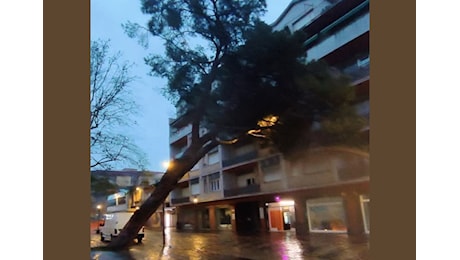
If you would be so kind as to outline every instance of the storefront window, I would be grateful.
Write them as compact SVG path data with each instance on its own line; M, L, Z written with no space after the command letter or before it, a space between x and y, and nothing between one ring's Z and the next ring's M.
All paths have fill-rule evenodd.
M345 213L342 200L341 198L332 198L328 199L307 200L307 205L308 219L309 227L311 232L337 232L342 233L347 232Z

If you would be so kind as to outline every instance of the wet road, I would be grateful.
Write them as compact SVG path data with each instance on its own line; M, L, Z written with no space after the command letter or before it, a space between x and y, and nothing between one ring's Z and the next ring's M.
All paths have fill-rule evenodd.
M297 238L294 232L277 232L248 236L239 236L230 231L223 231L216 233L202 233L178 232L172 229L166 231L166 245L163 249L163 241L161 231L146 230L146 235L142 243L133 245L128 251L116 252L91 250L91 260L124 260L189 259L212 260L216 259L229 260L237 259L266 260L310 259L315 260L369 260L369 242L366 240L358 242L350 240L346 234L311 234L308 238L302 239ZM101 242L98 235L92 232L91 237L91 247L104 246L106 242Z

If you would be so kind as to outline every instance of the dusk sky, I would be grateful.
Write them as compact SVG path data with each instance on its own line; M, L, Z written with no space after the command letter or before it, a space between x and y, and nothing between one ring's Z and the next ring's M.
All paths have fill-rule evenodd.
M149 39L149 49L145 49L138 44L136 40L128 37L122 29L121 24L130 21L144 25L148 19L148 16L143 15L140 10L141 1L125 0L91 0L90 10L91 25L90 32L91 40L101 39L105 40L110 39L111 52L119 51L123 54L122 59L135 64L130 74L139 78L131 84L134 90L134 96L141 112L136 116L137 126L128 126L122 130L146 153L149 164L146 168L153 171L164 171L162 162L169 160L169 135L168 118L175 118L175 107L163 97L160 90L167 82L163 79L155 78L148 75L149 67L144 64L143 58L152 52L158 52L163 47L158 43L153 42L153 38ZM267 0L267 12L263 19L269 24L275 21L291 0ZM124 168L131 168L131 165L125 165L116 170Z
M48 164L44 168L44 126L43 115L44 76L52 77L53 72L49 69L44 73L44 49L44 22L43 1L2 1L0 18L4 39L1 44L3 85L0 105L4 124L2 130L3 166L6 194L14 194L15 201L23 202L20 214L2 214L4 233L8 235L4 249L25 259L35 259L43 254L43 218L50 218L51 213L44 213L44 172L53 169L50 152L46 160ZM455 85L457 84L460 37L455 33L458 15L458 1L441 2L435 4L431 1L418 1L416 7L416 49L413 41L409 42L414 48L409 49L407 44L403 45L410 55L416 50L416 83L417 133L410 138L417 138L416 159L417 256L421 259L441 259L440 255L458 255L458 241L449 237L455 235L459 225L451 225L447 228L436 228L434 220L439 220L439 210L433 210L434 202L437 209L453 209L458 201L458 182L454 181L458 158L460 124L455 119L460 109ZM145 74L147 70L142 60L146 53L134 40L130 39L123 33L120 24L128 20L142 22L139 0L91 0L91 38L112 39L112 50L122 50L125 58L138 63L138 70L132 72L143 79L134 85L139 90L139 102L144 111L144 118L133 132L137 142L149 156L149 170L162 170L161 161L169 159L168 136L168 117L174 115L174 109L157 91L163 85ZM380 16L414 25L412 15L415 10L402 9L410 14L409 18L398 13L397 2L387 1L387 12ZM274 21L291 0L268 0L267 23ZM390 30L385 30L371 19L377 36L383 30L388 38L379 38L387 41L379 47L389 46L387 42L399 44ZM27 223L28 234L34 234L34 241L24 248L24 232L18 232L17 226L8 223ZM391 126L381 124L379 137L384 136L397 150L399 145L390 139L385 127L404 129L398 124ZM58 13L48 2L46 6L47 14L53 13L53 18L47 20L47 26L57 21ZM396 57L392 48L382 50L389 55L386 65L408 57ZM60 252L68 247L56 248L52 240L47 240L45 248L48 253L53 250ZM53 46L55 37L47 35L45 44L48 49ZM398 78L396 87L391 87L390 92L400 87L414 87L410 84L402 85ZM18 192L18 180L23 175L27 176L20 184L24 192ZM47 172L46 188L61 190L53 187ZM394 101L383 100L383 105L392 106ZM69 191L76 191L80 187L69 185ZM48 122L45 130L49 136L51 127ZM33 199L33 207L28 209L26 204ZM414 78L414 73L410 69L407 77ZM379 77L392 75L382 71ZM66 39L57 43L66 44L70 42ZM63 57L64 65L72 64ZM66 21L60 21L64 30ZM372 74L378 76L379 72L372 70ZM444 125L441 133L439 121ZM48 208L54 204L47 200ZM26 170L19 172L24 165ZM396 101L401 97L394 95ZM402 106L396 102L397 108ZM397 33L402 33L400 28Z

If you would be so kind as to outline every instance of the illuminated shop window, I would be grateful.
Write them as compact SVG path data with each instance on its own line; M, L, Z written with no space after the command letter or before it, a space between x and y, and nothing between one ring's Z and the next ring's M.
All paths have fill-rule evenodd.
M343 202L341 198L328 198L322 199L307 200L307 214L310 232L332 232L343 233L347 232L345 212L344 209Z

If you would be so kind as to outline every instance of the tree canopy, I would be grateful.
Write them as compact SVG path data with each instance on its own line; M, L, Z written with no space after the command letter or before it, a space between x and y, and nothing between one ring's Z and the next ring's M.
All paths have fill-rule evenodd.
M95 176L91 173L91 194L95 196L106 196L110 194L115 193L118 191L119 187L115 184L111 182L110 181L108 177L100 176Z
M216 87L212 90L210 103L204 117L208 127L221 135L225 133L227 137L238 138L246 134L262 138L274 145L286 155L297 149L306 149L313 141L321 145L330 145L345 144L344 140L337 137L337 133L347 138L358 136L364 122L355 113L351 107L354 97L354 90L349 85L348 78L329 67L325 63L318 61L306 63L305 50L303 46L304 36L300 31L292 34L287 31L272 31L271 27L263 23L257 23L254 30L248 31L245 36L246 42L225 55L219 68ZM352 124L348 125L341 123L345 115ZM340 132L331 130L339 125L341 125ZM354 143L346 143L359 146L358 137Z
M166 96L172 100L178 108L183 119L207 129L209 137L228 142L252 133L252 136L263 137L285 153L311 144L313 134L312 127L321 125L321 131L316 131L314 141L323 145L340 144L360 146L359 130L364 126L364 121L355 115L350 105L354 97L354 91L349 85L347 78L321 62L313 62L306 64L306 51L303 46L305 35L298 31L294 33L283 31L274 32L270 26L260 21L259 16L265 12L266 1L223 1L211 0L165 1L142 1L142 11L152 16L146 27L131 23L124 24L129 36L136 37L142 29L164 40L165 51L164 55L153 54L145 58L146 63L151 66L151 75L167 78L169 83L165 88ZM268 118L277 119L274 123L259 125Z

